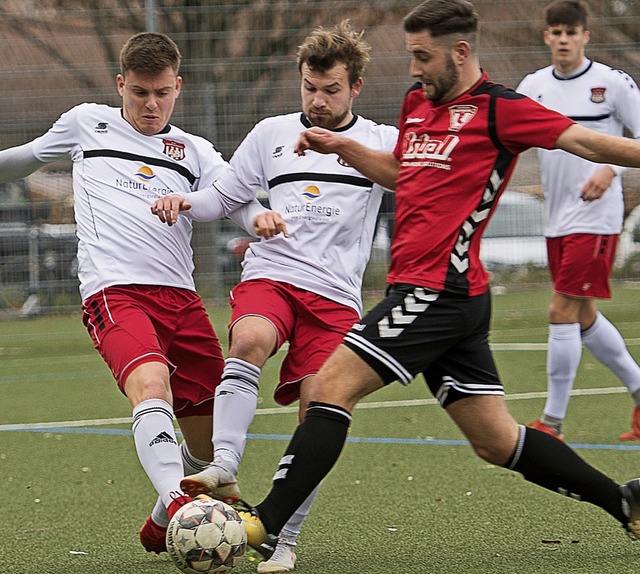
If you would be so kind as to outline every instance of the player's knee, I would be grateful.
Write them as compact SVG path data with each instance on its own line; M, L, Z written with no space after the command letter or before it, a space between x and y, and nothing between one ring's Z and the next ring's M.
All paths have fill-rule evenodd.
M241 359L261 368L274 351L276 342L272 338L259 333L251 333L245 332L238 335L234 334L229 352L229 356Z
M134 407L145 400L160 399L172 405L172 395L168 384L162 378L150 377L148 378L138 378L134 380L128 380L125 386L125 393L130 402Z
M483 460L491 464L502 466L510 459L512 451L508 446L498 441L491 442L484 442L480 444L472 444L475 453Z

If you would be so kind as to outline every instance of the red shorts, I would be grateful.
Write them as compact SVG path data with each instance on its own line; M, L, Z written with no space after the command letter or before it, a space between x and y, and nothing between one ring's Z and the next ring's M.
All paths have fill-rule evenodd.
M171 371L170 379L174 411L177 417L212 414L213 410L212 401L224 367L224 362L220 345L199 295L189 290L167 287L136 285L108 287L90 297L83 304L83 322L87 328L95 346L111 370L120 388L124 393L124 383L133 369L146 362L162 362L168 365Z
M611 295L609 280L610 274L615 257L618 239L618 235L571 234L567 236L546 239L549 268L553 281L554 291L572 297L609 299Z
M250 315L263 317L274 325L278 338L276 350L288 339L289 343L288 352L281 365L280 380L274 393L275 401L282 405L288 405L300 397L300 382L308 376L315 375L329 356L342 341L344 336L359 319L359 315L354 309L311 292L283 282L278 282L267 279L241 281L231 292L230 300L232 311L230 329L237 320L244 316Z

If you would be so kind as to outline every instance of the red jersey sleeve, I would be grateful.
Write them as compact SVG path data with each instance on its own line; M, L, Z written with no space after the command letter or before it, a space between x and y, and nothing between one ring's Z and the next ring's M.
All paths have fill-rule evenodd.
M518 154L532 147L547 149L552 149L560 135L575 122L567 117L553 110L547 108L533 100L516 92L510 90L496 100L496 131L502 145L514 154Z

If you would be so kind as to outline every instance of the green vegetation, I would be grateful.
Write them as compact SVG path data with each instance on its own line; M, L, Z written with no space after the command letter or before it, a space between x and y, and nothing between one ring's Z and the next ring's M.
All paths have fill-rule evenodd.
M574 573L623 574L637 571L640 543L630 542L620 527L599 508L560 497L523 481L519 475L491 466L474 456L453 424L433 401L421 379L406 388L393 384L365 400L356 412L348 443L336 467L327 478L300 538L298 573L383 574L388 572L442 574L503 574ZM156 498L138 462L129 432L129 407L83 329L79 315L0 322L0 384L3 390L0 417L0 482L4 520L0 526L0 571L4 574L169 574L177 572L167 556L145 555L136 536ZM547 290L510 290L494 298L493 344L515 418L525 423L539 415L544 401ZM585 351L564 431L585 458L621 483L639 474L637 445L620 444L616 436L627 428L632 403L617 381ZM273 413L272 387L277 377L277 359L263 371L262 414L256 417L239 478L245 498L258 502L269 489L271 477L297 419L293 408ZM638 291L620 286L602 309L619 327L635 356L640 358L640 314L637 310ZM228 308L210 306L210 317L222 337L228 320ZM8 425L62 422L53 428L10 430ZM246 560L233 572L247 574L255 571L255 565ZM68 421L86 421L75 426Z

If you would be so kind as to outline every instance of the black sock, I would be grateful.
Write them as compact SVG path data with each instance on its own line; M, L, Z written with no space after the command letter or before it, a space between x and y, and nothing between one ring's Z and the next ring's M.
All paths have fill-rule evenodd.
M263 524L270 534L278 535L281 529L306 498L328 473L338 459L346 439L351 416L347 411L340 407L324 403L311 402L307 410L305 419L298 427L279 465L271 491L257 507Z
M505 467L521 473L525 479L542 487L582 501L589 502L602 508L623 524L627 521L622 509L622 497L618 485L611 479L587 463L563 442L545 433L529 428L522 427L521 433L525 433L524 440L520 439L518 447L511 461Z

